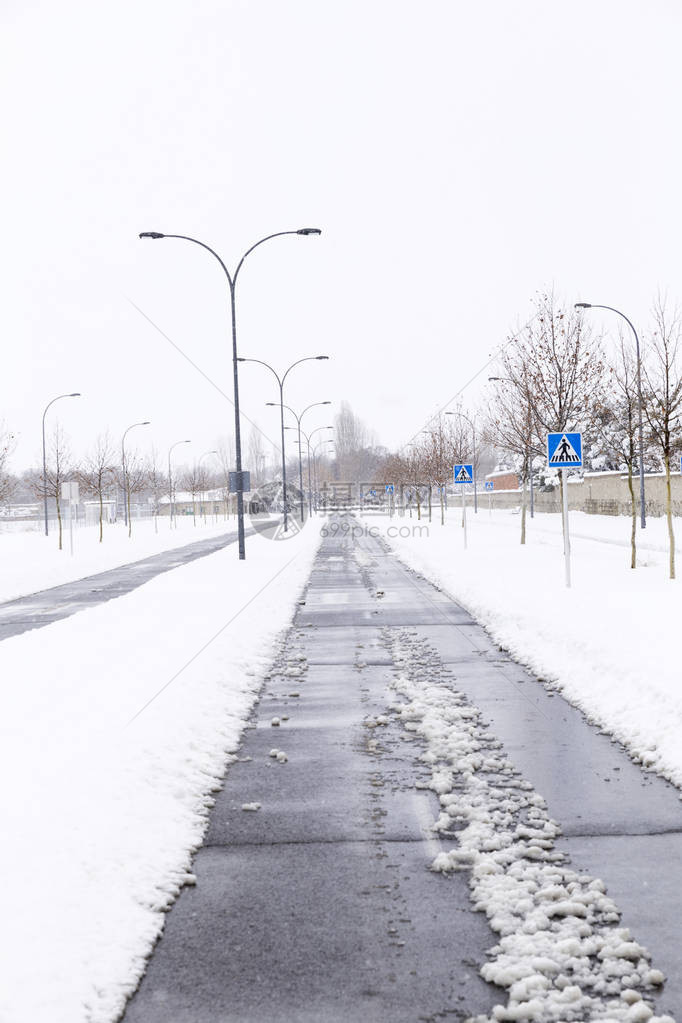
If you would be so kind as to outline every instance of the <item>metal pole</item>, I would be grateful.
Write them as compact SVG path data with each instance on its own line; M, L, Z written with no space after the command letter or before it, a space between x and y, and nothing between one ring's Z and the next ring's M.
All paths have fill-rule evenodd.
M467 547L467 529L466 512L465 489L465 484L461 483L462 501L463 527L464 548L466 551Z
M298 429L298 440L299 462L299 474L300 496L300 503L301 525L304 525L304 496L303 485L302 462L301 437L301 424L300 417L297 417Z
M172 530L173 520L173 494L172 489L171 466L171 455L172 447L170 447L168 455L168 469L169 491L169 526Z
M563 515L564 537L565 573L566 587L571 588L570 546L569 523L567 489L567 478L565 469L561 469L562 485L562 507Z
M43 413L42 422L42 441L43 463L43 480L44 502L44 529L46 538L49 534L48 523L47 481L46 460L45 423L45 416L47 411L47 407Z
M280 407L281 429L282 463L282 484L283 506L283 528L284 532L288 532L288 515L287 502L286 479L286 460L284 430L284 414L283 391L283 381L278 378L280 390Z
M310 448L310 436L306 434L307 446L307 458L308 480L308 495L309 517L312 517L313 510L312 501L312 486L311 471Z
M472 423L473 452L473 460L472 473L474 481L474 511L476 515L478 510L477 503L477 488L476 465L476 438L475 429Z
M530 500L530 517L533 518L534 516L534 499L533 476L533 470L532 455L529 455L529 478Z

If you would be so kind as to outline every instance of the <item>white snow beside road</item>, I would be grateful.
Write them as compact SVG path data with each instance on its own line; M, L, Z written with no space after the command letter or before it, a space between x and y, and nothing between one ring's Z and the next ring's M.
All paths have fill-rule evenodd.
M159 519L157 533L152 520L133 520L132 537L128 538L127 529L122 522L105 526L103 543L99 543L99 527L80 527L74 530L74 556L70 555L68 526L63 532L63 550L59 552L56 528L51 525L48 538L40 531L5 531L0 527L0 603L91 575L204 539L228 533L236 533L237 526L235 517L214 523L209 516L205 525L199 518L195 528L191 516L177 516L178 527L171 530L168 517Z
M163 912L183 884L192 884L191 853L201 842L212 797L239 737L281 633L289 623L321 537L313 525L287 542L271 542L260 537L247 540L247 560L239 563L235 545L154 579L133 592L52 625L0 642L0 671L4 692L0 749L2 842L0 869L4 882L1 954L0 1020L16 1023L113 1023L144 969L145 960L164 923Z
M678 640L682 581L668 580L663 520L650 519L644 536L638 529L638 538L654 549L642 553L637 570L629 569L629 520L571 512L573 588L565 588L560 515L540 514L528 522L526 547L521 546L519 514L499 511L490 516L483 498L477 517L468 509L468 549L464 551L460 509L450 508L447 524L441 527L437 508L430 524L423 519L367 515L360 521L366 529L377 528L406 563L452 595L484 625L497 642L561 692L592 719L626 745L636 759L682 787L682 694ZM578 534L598 537L600 541L581 539Z

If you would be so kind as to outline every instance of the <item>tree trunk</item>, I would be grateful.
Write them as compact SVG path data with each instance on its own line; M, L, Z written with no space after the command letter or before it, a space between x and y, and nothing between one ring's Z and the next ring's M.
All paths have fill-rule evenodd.
M196 526L196 502L193 494L192 508L193 506L193 524L195 528Z
M99 506L99 542L102 543L103 541L103 498L101 486L98 488Z
M130 486L128 485L126 498L127 502L128 520L128 537L131 538L132 530L131 508L130 495Z
M631 569L636 569L636 535L637 511L635 495L633 483L632 466L632 461L628 465L628 486L630 494L631 508Z
M666 515L668 528L669 542L669 579L675 579L675 546L672 516L671 481L669 456L667 454L664 459L666 478Z
M58 548L60 551L63 549L62 542L62 521L60 503L57 489L56 502L56 507L58 522Z
M443 489L441 486L440 491L440 497L441 519L441 525L445 525L445 509L444 502Z
M429 485L428 496L428 520L430 524L432 520L432 487L433 486Z
M526 541L526 485L525 481L522 481L521 506L521 537L520 541L521 545L525 545Z

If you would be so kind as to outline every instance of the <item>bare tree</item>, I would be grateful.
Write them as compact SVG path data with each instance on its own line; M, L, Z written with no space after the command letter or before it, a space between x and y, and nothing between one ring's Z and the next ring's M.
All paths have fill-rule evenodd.
M681 357L682 324L677 307L668 314L665 301L659 296L654 307L654 317L655 327L645 348L646 356L642 366L644 382L644 410L649 428L661 454L666 478L666 513L669 541L669 578L675 579L675 551L672 515L671 480L671 461L682 446L679 430L679 418L682 411L682 369L680 363Z
M253 490L262 485L264 481L264 472L266 461L266 456L263 441L263 436L258 426L254 422L249 433L246 452L248 465L251 473L251 486Z
M69 475L74 471L71 464L71 455L69 443L60 424L56 420L49 446L45 479L44 481L42 471L34 470L31 475L31 488L36 496L42 500L46 497L55 501L58 523L58 549L63 550L63 528L61 512L61 487Z
M10 457L14 450L15 444L14 437L9 431L3 422L0 420L0 505L7 504L16 488L17 484L17 480L9 471L8 465Z
M125 466L124 498L127 502L128 522L128 537L131 538L132 532L131 497L145 492L148 488L148 482L147 465L137 452L126 452Z
M488 442L513 460L516 466L521 488L521 533L520 542L523 546L526 541L527 487L530 481L532 459L538 452L534 406L522 353L517 349L507 348L501 360L501 373L505 374L495 381L494 397L489 408L485 429L485 436Z
M155 532L158 533L158 520L160 500L162 496L168 492L168 483L167 476L163 473L159 467L159 456L156 448L153 447L146 461L145 468L145 472L148 489L152 497Z
M597 405L595 420L595 445L612 466L620 470L624 467L627 472L631 514L631 568L636 568L636 542L637 506L633 478L634 468L638 458L638 400L636 356L630 344L626 344L620 331L618 351L611 368L611 385Z
M114 479L115 453L109 435L106 431L97 437L95 444L85 459L77 473L78 481L85 492L96 496L99 502L99 543L103 542L103 518L104 492L106 488Z
M181 476L181 487L190 493L192 498L193 518L193 523L196 527L196 508L197 496L208 488L208 471L198 463L195 462L190 469L186 469Z

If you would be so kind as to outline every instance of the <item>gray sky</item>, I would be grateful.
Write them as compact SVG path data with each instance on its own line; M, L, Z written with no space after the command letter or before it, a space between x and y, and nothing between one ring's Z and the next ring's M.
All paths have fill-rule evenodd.
M197 457L231 426L232 408L128 302L132 301L231 396L228 289L211 255L183 241L138 241L142 229L193 235L218 250L230 267L261 235L302 226L321 226L321 238L278 238L249 257L238 287L239 352L285 367L304 355L329 353L331 362L306 364L291 373L288 400L295 408L323 399L348 400L389 447L403 443L478 370L516 322L527 317L534 291L550 284L567 297L617 305L643 325L657 287L679 298L680 172L679 110L682 7L672 0L527 0L421 0L261 0L124 0L114 5L4 0L0 52L3 135L2 326L4 371L0 379L0 415L19 437L15 468L38 460L42 409L60 391L81 390L84 397L56 406L78 454L108 425L114 438L138 418L154 421L138 438L141 451L191 436ZM241 368L242 407L271 437L277 438L274 379L261 367ZM310 428L332 421L323 410L312 410ZM464 396L471 405L482 395L476 384Z

